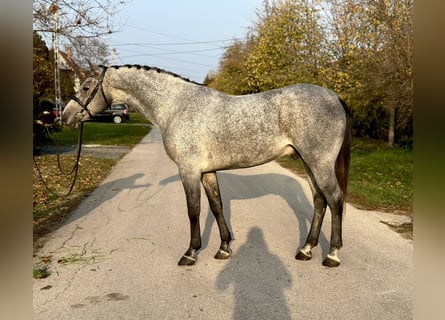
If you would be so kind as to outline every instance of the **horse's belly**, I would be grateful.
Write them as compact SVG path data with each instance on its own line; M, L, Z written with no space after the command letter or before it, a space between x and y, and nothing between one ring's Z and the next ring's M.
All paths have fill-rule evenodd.
M260 165L271 161L283 155L296 155L294 149L288 145L284 145L280 147L276 146L268 148L262 147L264 148L252 148L252 146L245 146L244 148L228 150L223 153L219 152L215 153L211 151L207 152L204 162L206 171L213 171L229 169L245 168Z

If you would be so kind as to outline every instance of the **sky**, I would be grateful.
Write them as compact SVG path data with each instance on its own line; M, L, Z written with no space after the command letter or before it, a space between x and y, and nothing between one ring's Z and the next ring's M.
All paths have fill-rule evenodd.
M121 26L120 31L110 35L108 41L109 48L115 52L110 59L111 64L138 64L161 68L197 82L202 83L209 72L217 70L220 60L225 48L235 39L245 39L248 29L255 23L257 10L262 8L262 0L163 0L159 1L131 0L130 3L124 5L121 11L114 16L114 21L117 26Z

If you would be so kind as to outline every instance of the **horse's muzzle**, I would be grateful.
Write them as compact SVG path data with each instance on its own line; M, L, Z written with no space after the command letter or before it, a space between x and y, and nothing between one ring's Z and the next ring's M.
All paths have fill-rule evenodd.
M84 115L80 113L72 114L67 114L63 113L61 119L62 117L62 123L67 126L71 128L76 129L79 127L81 122L86 120ZM88 114L86 117L87 118L88 118Z

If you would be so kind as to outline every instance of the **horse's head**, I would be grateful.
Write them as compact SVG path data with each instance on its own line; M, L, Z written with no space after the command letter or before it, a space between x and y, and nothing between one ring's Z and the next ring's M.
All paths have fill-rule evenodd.
M62 114L62 121L70 127L77 128L82 121L86 121L93 115L106 109L109 105L109 103L104 92L102 83L107 69L104 67L100 76L99 79L88 77L81 85L79 90L72 98L66 106Z

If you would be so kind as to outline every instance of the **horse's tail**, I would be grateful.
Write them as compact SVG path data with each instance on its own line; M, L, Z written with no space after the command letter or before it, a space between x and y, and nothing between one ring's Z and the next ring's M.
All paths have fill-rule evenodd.
M335 167L336 176L340 187L343 193L343 205L346 200L346 194L349 175L350 155L351 151L352 137L352 114L350 110L346 104L343 100L339 98L340 101L345 111L346 115L346 125L344 137L342 145L340 151L336 160Z

